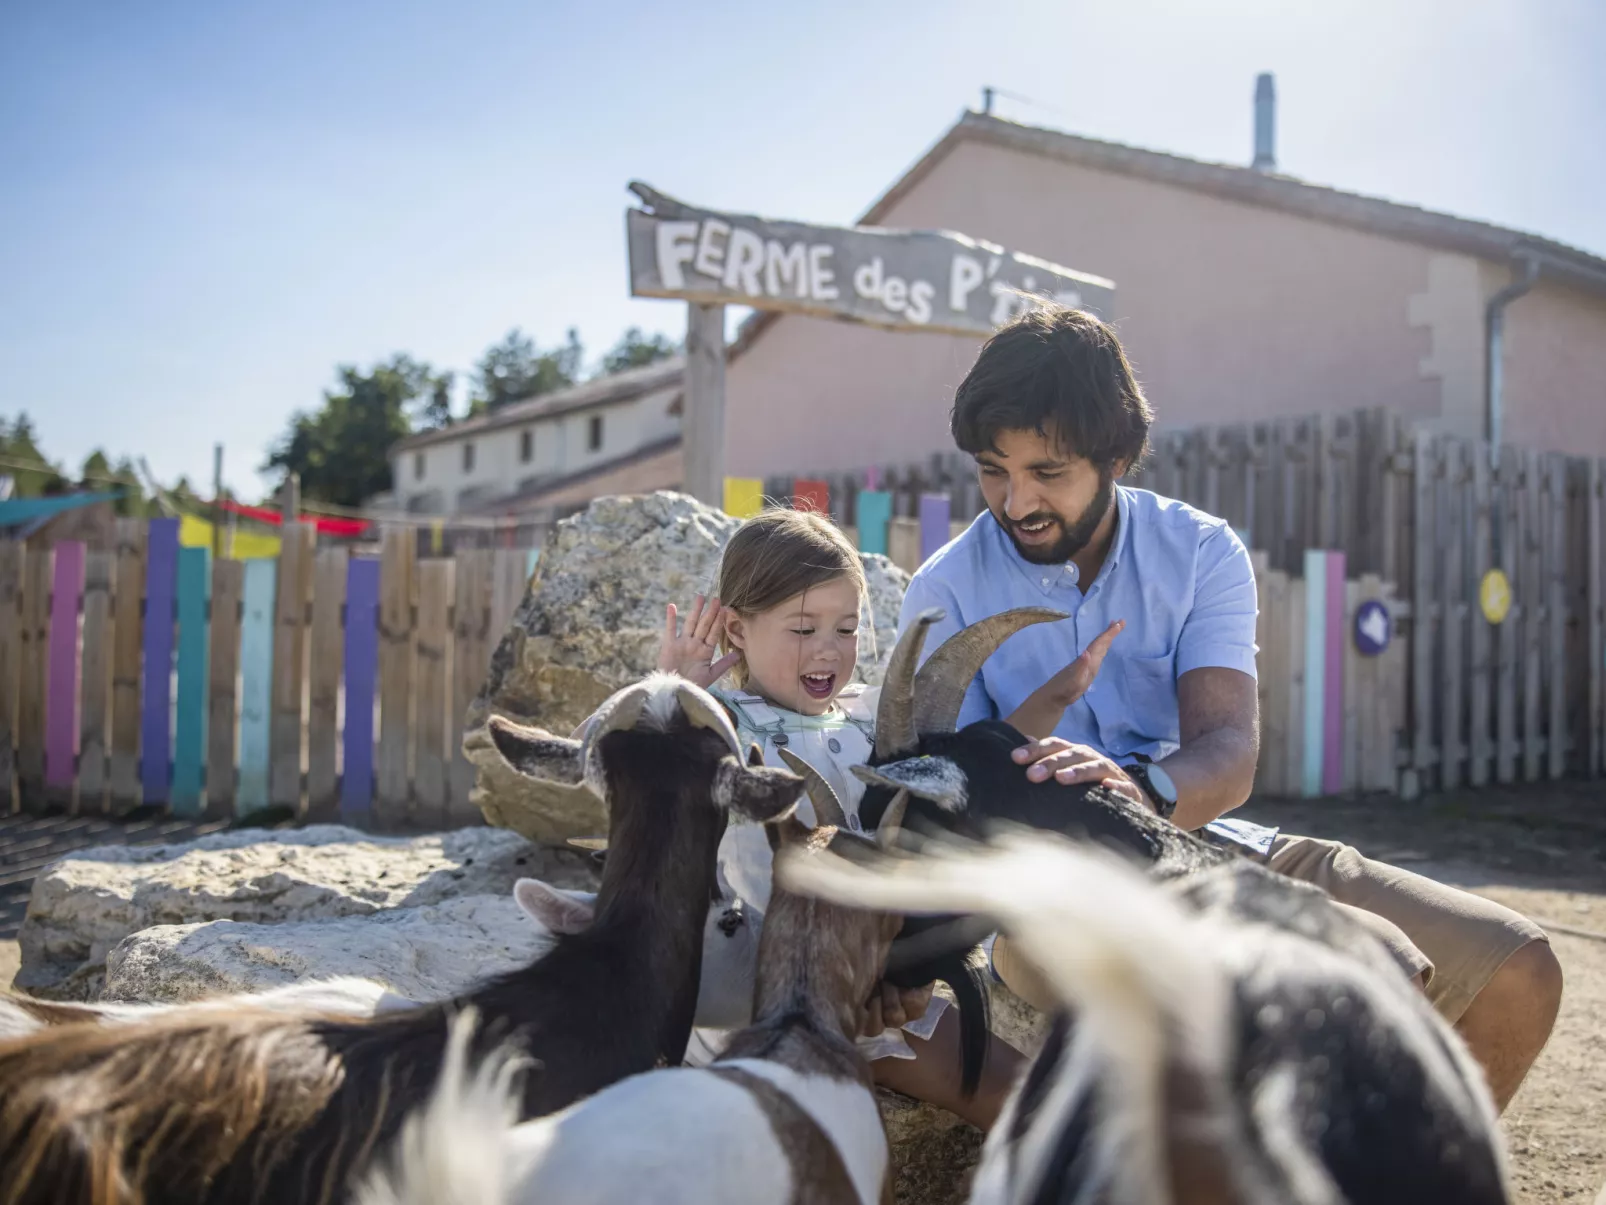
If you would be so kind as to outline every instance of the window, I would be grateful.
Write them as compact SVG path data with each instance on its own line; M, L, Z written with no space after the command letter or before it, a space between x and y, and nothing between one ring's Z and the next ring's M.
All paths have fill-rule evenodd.
M533 458L534 443L533 432L529 430L525 430L520 433L519 456L521 463L529 463Z
M597 451L602 447L603 437L603 415L595 415L589 418L588 431L588 451Z
M425 456L423 452L416 452L414 458L414 472L415 480L422 480L425 474Z
M468 473L473 471L475 466L475 445L472 441L464 443L463 447L462 464L463 472Z

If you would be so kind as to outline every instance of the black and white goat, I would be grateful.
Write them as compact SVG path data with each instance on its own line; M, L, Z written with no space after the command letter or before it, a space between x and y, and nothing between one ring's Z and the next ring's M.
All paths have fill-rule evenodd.
M1011 828L986 848L934 841L923 856L864 865L837 859L787 860L778 865L776 882L843 902L910 913L951 911L985 915L1016 942L1066 1007L988 1137L970 1200L995 1205L1050 1201L1132 1205L1501 1205L1508 1200L1504 1154L1494 1106L1479 1070L1454 1034L1368 931L1326 903L1320 891L1233 862L1160 884L1110 853L1052 835Z
M777 884L762 927L752 1025L736 1033L721 1056L706 1067L657 1070L626 1079L561 1112L514 1126L517 1062L495 1054L469 1073L467 1037L458 1034L450 1067L428 1107L408 1122L387 1163L373 1172L356 1205L436 1205L458 1201L480 1205L608 1205L645 1200L671 1205L769 1205L873 1205L885 1187L888 1152L869 1069L854 1043L864 1002L876 983L899 919L791 893ZM815 811L822 826L811 831L793 818L769 828L770 842L779 855L810 860L844 844L870 844L847 830L835 795L810 771ZM884 850L895 836L901 803L892 805L876 837Z
M493 720L492 735L511 764L534 778L587 783L610 807L609 853L590 926L564 937L532 966L483 984L457 1000L363 1017L257 1008L181 1008L126 1025L63 1025L0 1044L0 1204L181 1205L290 1200L324 1205L346 1199L350 1178L429 1095L441 1073L452 1016L471 1006L482 1018L477 1054L512 1042L539 1063L514 1104L520 1118L551 1112L619 1079L682 1057L693 1019L705 916L713 893L716 851L731 813L766 822L788 814L801 794L802 780L788 772L742 763L738 738L722 708L707 693L676 677L658 674L611 697L582 743Z
M1030 781L1011 753L1028 739L1004 721L979 721L955 731L964 695L984 663L1005 639L1028 625L1066 618L1065 614L1040 607L1007 611L966 627L945 641L916 672L928 628L943 612L927 609L903 632L890 659L878 703L875 744L870 762L852 771L867 784L859 815L869 829L898 790L910 792L908 827L921 831L943 830L971 837L983 837L997 821L1013 822L1105 843L1141 859L1159 876L1179 875L1233 858L1235 854L1184 831L1101 785ZM980 1080L987 1040L986 987L975 946L987 935L988 925L978 918L911 918L895 946L888 965L887 981L908 989L941 978L953 988L960 1011L963 1088L969 1094Z

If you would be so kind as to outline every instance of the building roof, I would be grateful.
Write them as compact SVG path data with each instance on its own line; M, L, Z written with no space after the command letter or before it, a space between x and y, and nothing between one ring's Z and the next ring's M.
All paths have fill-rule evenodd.
M988 144L1108 172L1119 173L1407 241L1499 262L1520 258L1536 259L1543 275L1606 297L1606 259L1560 242L1518 230L1302 181L1294 177L1236 165L1203 161L1021 124L969 111L859 218L857 225L878 225L900 200L921 183L948 154L964 142ZM744 323L731 352L737 355L781 315L776 311L758 311Z
M646 394L668 388L679 388L684 374L684 357L673 357L643 366L587 381L569 388L506 404L496 410L438 429L409 436L392 446L391 453L395 454L532 422L546 420L584 410L628 402Z
M561 476L542 481L531 489L482 501L469 508L474 513L497 514L519 512L586 502L594 497L616 493L642 493L665 488L680 488L683 475L682 435L676 434L643 446L628 454Z

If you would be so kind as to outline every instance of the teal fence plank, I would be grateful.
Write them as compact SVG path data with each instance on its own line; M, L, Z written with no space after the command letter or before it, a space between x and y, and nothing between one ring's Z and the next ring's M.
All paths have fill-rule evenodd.
M890 492L869 489L858 492L856 504L856 516L860 551L868 553L888 554L888 527L890 522L892 506L892 496Z
M205 763L209 640L210 550L203 547L184 547L179 550L177 576L177 683L173 774L170 805L175 815L192 816L200 815Z
M277 563L272 559L259 559L245 562L241 635L241 685L239 750L238 754L239 776L236 813L242 816L269 805L270 732L272 692L273 642Z
M1325 681L1327 662L1327 553L1321 550L1306 549L1304 557L1305 598L1306 602L1304 667L1303 758L1301 769L1301 795L1307 798L1320 797L1323 785L1324 745L1326 727L1324 709L1328 702Z

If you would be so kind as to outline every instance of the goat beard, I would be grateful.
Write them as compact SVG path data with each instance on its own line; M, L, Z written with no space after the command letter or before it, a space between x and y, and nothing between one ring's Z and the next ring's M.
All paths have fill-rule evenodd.
M1018 555L1029 564L1066 564L1091 543L1114 497L1114 474L1101 469L1099 491L1075 521L1069 523L1056 513L1044 511L1035 512L1019 522L1024 523L1050 518L1060 526L1061 537L1048 547L1029 547L1022 544L1014 532L1018 524L996 510L992 510L993 517L1009 537Z

